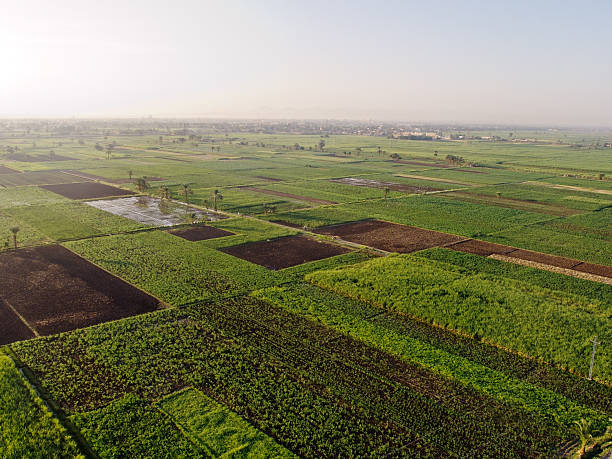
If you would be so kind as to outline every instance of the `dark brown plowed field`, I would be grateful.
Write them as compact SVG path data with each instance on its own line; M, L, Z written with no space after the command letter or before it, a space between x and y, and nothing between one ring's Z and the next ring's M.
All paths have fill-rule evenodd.
M492 254L507 254L517 249L516 248L509 246L477 240L469 239L469 240L460 242L446 246L446 248L467 253L484 256L488 256Z
M80 178L104 181L110 183L118 184L122 184L133 183L136 179L129 179L129 177L118 179L113 179L101 176L80 171L76 170L62 170L63 173ZM166 179L159 177L146 177L147 182L162 181Z
M2 253L0 257L0 297L10 304L40 335L48 335L93 325L155 310L159 307L159 301L92 264L59 245L53 245Z
M251 191L259 193L288 198L302 201L325 205L336 204L336 202L328 201L309 197L291 194L272 190L264 189L256 187L245 186L243 187L239 187L239 189L244 190Z
M20 171L12 169L6 166L2 165L0 165L0 174L19 173Z
M572 268L572 269L583 272L610 278L612 278L612 267L603 265L599 265L585 262L583 262Z
M568 258L537 252L522 249L518 249L507 254L507 256L514 258L546 264L552 266L563 268L570 269L579 264L581 261Z
M237 257L273 270L277 270L305 263L338 255L349 252L350 250L336 245L318 241L304 236L299 235L297 236L289 236L267 241L262 241L244 244L220 249L222 251Z
M231 232L214 227L205 225L207 226L202 226L187 228L180 229L169 231L169 233L187 240L190 241L198 241L205 240L227 236L236 234Z
M0 345L8 344L17 341L34 338L35 336L32 332L10 308L5 302L0 299Z
M318 228L316 232L329 235L337 236L345 240L391 252L407 253L461 241L464 237L449 234L420 228L377 220L368 220Z
M134 195L134 192L95 182L83 182L79 183L74 183L51 185L44 185L40 187L71 199L87 199L111 197L130 195Z

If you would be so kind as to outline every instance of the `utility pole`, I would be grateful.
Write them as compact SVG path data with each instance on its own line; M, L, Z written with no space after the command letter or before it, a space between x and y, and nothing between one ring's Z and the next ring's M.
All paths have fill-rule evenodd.
M597 345L602 343L597 340L597 336L594 336L596 337L590 340L593 344L593 347L591 359L589 372L588 379L592 381L592 376L594 363L596 348Z

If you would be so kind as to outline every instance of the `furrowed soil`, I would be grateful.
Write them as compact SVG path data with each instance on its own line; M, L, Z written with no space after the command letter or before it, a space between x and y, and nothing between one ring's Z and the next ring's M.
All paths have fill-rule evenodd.
M76 183L50 185L44 185L40 187L71 199L89 199L111 197L117 196L134 195L134 192L95 182L82 182Z
M5 345L17 341L34 338L35 336L33 332L28 327L11 309L7 302L0 299L0 345Z
M239 245L220 249L222 251L234 256L265 267L272 270L277 270L346 253L351 250L336 245L318 241L304 236L299 235L279 238L274 240L249 243Z
M180 229L169 231L169 233L187 240L190 241L198 241L205 240L227 236L236 234L231 232L214 227L210 226L199 226L188 228Z
M368 220L318 228L317 233L335 236L348 241L391 252L408 253L464 240L464 237L449 234L420 228L377 220Z
M101 269L58 244L8 252L0 255L0 270L3 274L0 278L0 298L9 304L41 335L49 335L148 312L159 308L159 301L118 278Z

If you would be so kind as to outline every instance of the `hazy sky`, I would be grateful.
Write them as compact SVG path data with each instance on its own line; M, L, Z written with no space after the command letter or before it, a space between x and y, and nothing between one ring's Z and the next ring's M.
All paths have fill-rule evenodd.
M380 119L385 120L598 125L612 126L612 2L606 1L376 1L254 0L250 1L130 0L0 0L0 116L205 116Z

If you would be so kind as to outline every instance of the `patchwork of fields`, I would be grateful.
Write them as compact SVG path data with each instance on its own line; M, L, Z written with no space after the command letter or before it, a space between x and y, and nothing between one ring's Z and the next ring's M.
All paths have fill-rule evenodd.
M573 151L561 145L410 141L377 137L212 133L187 139L181 132L153 135L109 130L77 141L64 137L31 139L22 134L4 138L12 153L0 147L0 387L0 456L17 457L451 457L553 457L571 454L579 445L574 422L586 419L594 436L603 434L612 416L612 190L608 157L597 151L585 152L579 167ZM445 155L463 155L473 167L445 161ZM588 376L594 338L598 339L591 380ZM110 154L95 147L113 142Z

